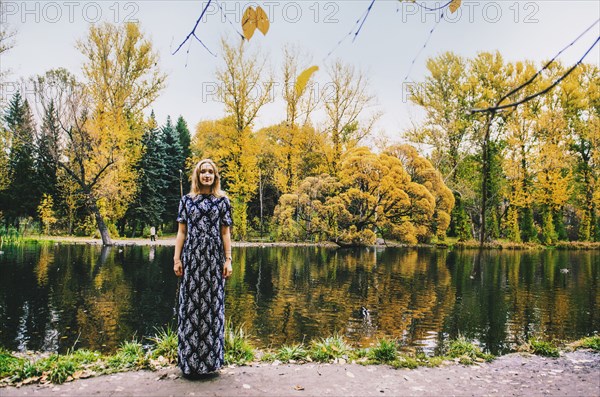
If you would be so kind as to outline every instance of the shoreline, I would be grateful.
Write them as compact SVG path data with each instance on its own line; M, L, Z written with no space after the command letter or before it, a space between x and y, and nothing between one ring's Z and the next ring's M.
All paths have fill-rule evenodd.
M180 370L174 366L166 367L156 371L140 370L91 377L60 384L23 384L19 387L11 386L0 388L0 396L96 396L100 395L125 396L209 395L214 396L427 396L455 395L468 396L528 396L533 395L556 396L599 396L600 386L597 375L600 370L600 354L588 351L567 352L556 359L518 353L502 356L491 362L469 366L450 364L434 368L422 367L415 369L396 369L388 365L364 365L347 363L329 364L310 363L300 364L257 364L249 366L225 366L215 374L199 380L182 379Z
M527 243L494 242L486 243L481 248L476 241L421 244L406 244L393 241L384 241L368 247L379 248L405 248L416 249L420 248L441 249L477 250L520 251L547 250L600 250L600 242L585 242L571 241L560 242L553 246L546 246L539 244ZM317 243L309 242L263 241L232 241L232 247L303 247L346 248L329 241L325 241ZM52 242L58 244L85 244L103 246L101 238L70 236L31 235L21 239L26 242ZM113 246L175 246L175 236L170 237L157 237L156 241L151 241L147 238L119 238L113 239ZM1 238L0 243L4 243Z

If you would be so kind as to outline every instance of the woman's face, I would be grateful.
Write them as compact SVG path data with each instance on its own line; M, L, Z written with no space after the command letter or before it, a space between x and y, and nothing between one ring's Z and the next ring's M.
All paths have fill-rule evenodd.
M215 172L211 164L209 163L203 163L200 168L199 173L199 177L201 186L204 186L209 187L213 185L215 178Z

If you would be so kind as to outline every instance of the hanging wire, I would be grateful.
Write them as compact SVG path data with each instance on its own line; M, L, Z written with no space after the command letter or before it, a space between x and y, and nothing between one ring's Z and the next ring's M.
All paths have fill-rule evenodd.
M578 67L589 53L600 41L600 36L598 36L594 42L586 51L580 59L559 78L546 88L536 93L530 95L518 101L503 105L499 105L502 101L518 92L531 83L559 57L565 50L572 46L597 24L600 22L599 18L575 39L562 49L548 62L528 80L505 95L497 102L496 106L480 109L472 109L471 113L490 112L496 112L499 110L517 106L533 99L548 92L562 81Z

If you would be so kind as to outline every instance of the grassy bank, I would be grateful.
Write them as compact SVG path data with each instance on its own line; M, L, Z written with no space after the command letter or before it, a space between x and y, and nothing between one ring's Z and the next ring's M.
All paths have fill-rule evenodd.
M381 246L388 247L420 248L459 249L478 249L482 248L493 250L541 250L546 249L569 250L600 250L600 242L563 241L551 246L547 246L537 243L518 243L502 240L484 243L482 247L477 240L459 241L455 238L447 238L442 242L434 242L430 244L418 244L410 245L390 240L386 240ZM12 237L0 236L0 243L16 244L25 243L80 244L92 244L101 245L102 241L98 238L71 236L32 235ZM307 242L265 241L232 241L233 246L259 246L263 247L278 246L315 246L338 247L335 243L325 241L318 243ZM130 238L113 238L114 245L174 245L175 235L160 236L154 244L147 238L142 237Z
M318 339L306 344L285 345L275 349L257 350L251 345L249 337L242 327L233 327L227 323L225 335L225 361L227 365L245 365L258 362L273 363L305 363L310 362L331 363L386 364L396 368L416 368L420 366L432 367L457 363L467 365L493 360L495 356L482 352L477 345L463 338L447 342L441 356L430 356L418 352L410 353L402 352L398 341L387 339L378 340L371 348L353 348L339 335ZM144 345L138 340L123 343L113 355L103 355L98 352L82 349L61 354L30 354L12 353L0 348L0 387L10 385L21 385L35 383L61 383L94 376L141 369L154 370L175 365L177 360L177 335L172 329L160 329L155 336L146 340L151 344ZM517 350L552 357L559 357L561 350L588 348L600 351L600 336L593 336L568 344L557 345L551 342L533 339Z

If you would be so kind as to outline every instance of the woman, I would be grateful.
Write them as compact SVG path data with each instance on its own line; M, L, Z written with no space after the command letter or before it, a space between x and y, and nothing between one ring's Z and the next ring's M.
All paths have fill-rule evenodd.
M181 198L177 219L179 226L175 244L174 271L177 276L182 278L179 293L178 320L178 362L184 376L190 378L196 378L219 369L224 364L224 280L232 275L232 266L230 228L232 222L230 201L220 187L220 178L215 163L209 159L203 159L195 167L192 174L191 192Z

